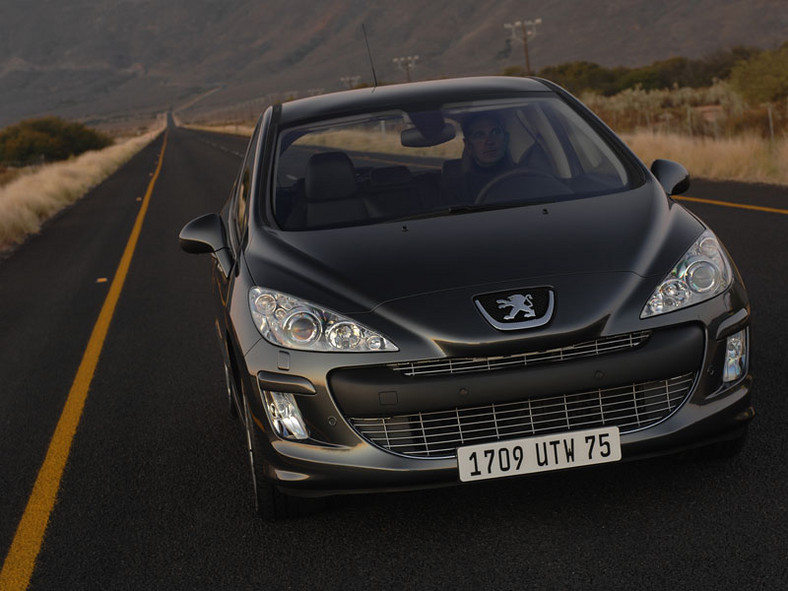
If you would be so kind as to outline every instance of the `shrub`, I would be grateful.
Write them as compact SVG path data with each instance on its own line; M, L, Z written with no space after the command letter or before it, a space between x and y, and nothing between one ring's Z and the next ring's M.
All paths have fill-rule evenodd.
M607 95L614 94L620 89L616 82L616 76L620 74L620 69L608 69L591 62L582 61L561 64L544 68L539 71L539 76L551 80L564 87L571 92L578 95L585 91L595 91Z
M26 120L0 131L0 162L18 166L22 166L49 161L64 160L90 150L96 150L112 145L112 139L79 123L65 121L57 117L45 117L43 118Z
M745 99L754 105L765 103L775 103L788 98L788 41L779 49L772 51L764 51L745 61L738 62L731 72L731 83L742 95Z
M544 68L537 72L539 76L552 80L577 95L588 92L611 96L630 88L638 87L648 91L678 87L699 88L711 86L715 80L727 79L737 63L757 58L762 52L758 49L740 46L728 50L720 51L700 59L693 60L682 57L674 57L636 68L621 67L607 68L591 62L570 62Z
M90 151L68 161L53 163L47 166L7 171L16 173L16 178L0 187L0 253L23 240L26 235L37 232L44 221L79 198L91 188L113 173L122 164L127 161L158 135L160 131L154 131L98 151Z

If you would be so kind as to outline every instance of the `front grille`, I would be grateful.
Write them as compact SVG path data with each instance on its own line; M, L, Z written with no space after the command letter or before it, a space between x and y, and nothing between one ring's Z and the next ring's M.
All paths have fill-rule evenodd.
M644 344L651 335L651 331L639 331L632 333L600 338L595 340L559 348L506 356L471 358L449 358L397 363L389 365L390 368L407 376L432 376L491 371L521 367L544 363L558 362L587 357L592 357L610 353L632 350Z
M519 402L495 404L387 417L363 418L350 418L351 425L366 439L377 446L406 456L422 458L455 456L456 447L493 441L606 426L618 426L622 433L654 425L669 416L688 396L694 380L694 374L690 373L670 379L638 383L626 386L561 395L534 397Z

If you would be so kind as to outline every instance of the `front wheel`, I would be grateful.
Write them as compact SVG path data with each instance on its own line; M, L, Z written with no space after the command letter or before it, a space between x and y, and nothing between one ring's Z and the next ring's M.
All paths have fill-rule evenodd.
M262 455L258 444L251 412L246 396L243 396L243 420L245 429L248 459L251 471L253 489L254 509L257 516L268 521L274 521L288 517L287 503L288 499L263 475Z
M230 416L234 418L238 417L238 412L235 393L236 392L235 387L234 379L230 369L225 362L224 368L226 383L226 390L228 409Z
M247 453L251 471L253 490L254 510L256 515L266 521L276 521L292 517L314 513L323 509L326 505L326 500L322 498L304 498L287 495L279 491L275 485L265 476L264 471L263 457L248 400L244 394L243 399L243 421L246 435Z

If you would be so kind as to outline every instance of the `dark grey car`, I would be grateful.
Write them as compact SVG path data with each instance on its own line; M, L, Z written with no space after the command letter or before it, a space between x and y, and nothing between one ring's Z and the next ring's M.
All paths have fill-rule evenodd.
M180 233L185 251L214 253L213 285L231 409L239 413L247 435L258 512L269 519L284 516L296 497L418 488L540 472L702 448L724 456L740 449L751 417L748 328L750 309L743 283L725 248L705 224L669 197L689 187L685 168L664 159L647 168L582 104L555 85L539 79L477 78L364 89L295 101L267 109L258 123L230 198L221 212L192 220Z

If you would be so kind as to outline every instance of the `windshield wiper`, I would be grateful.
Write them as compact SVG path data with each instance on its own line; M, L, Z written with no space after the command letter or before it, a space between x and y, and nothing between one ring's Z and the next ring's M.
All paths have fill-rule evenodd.
M459 205L441 209L428 211L392 219L387 221L402 222L428 218L470 213L474 212L487 211L542 204L556 202L551 198L533 201L512 201L500 203L483 204L475 205Z
M478 210L476 206L464 205L462 206L455 206L422 212L411 215L395 218L386 221L401 222L435 217L439 217L464 213Z

